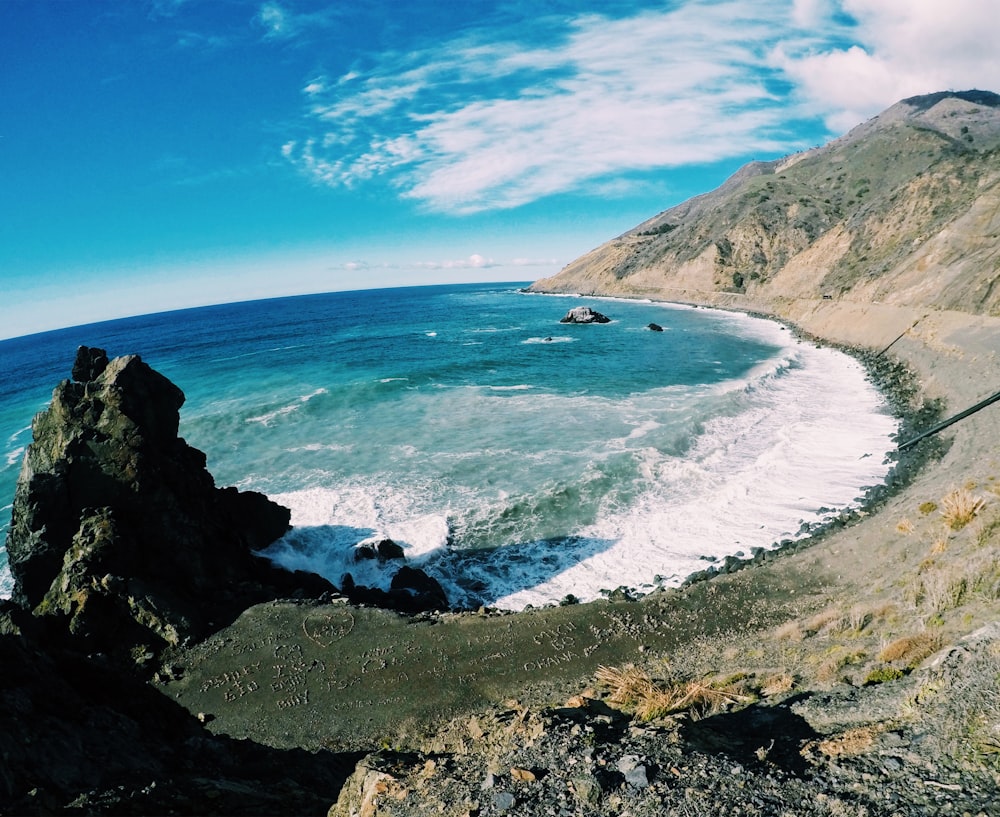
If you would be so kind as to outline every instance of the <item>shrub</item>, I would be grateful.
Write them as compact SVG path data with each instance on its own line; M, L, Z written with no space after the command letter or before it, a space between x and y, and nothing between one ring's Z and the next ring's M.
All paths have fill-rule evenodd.
M882 666L874 669L869 672L864 681L864 686L869 686L900 679L906 674L903 671L897 668L889 666Z

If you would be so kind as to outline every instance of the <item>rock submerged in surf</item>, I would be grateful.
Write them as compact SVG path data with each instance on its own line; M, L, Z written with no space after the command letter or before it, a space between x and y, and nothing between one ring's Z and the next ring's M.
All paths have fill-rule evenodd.
M571 309L568 312L560 321L560 323L588 324L595 323L609 323L611 319L587 306L579 306Z

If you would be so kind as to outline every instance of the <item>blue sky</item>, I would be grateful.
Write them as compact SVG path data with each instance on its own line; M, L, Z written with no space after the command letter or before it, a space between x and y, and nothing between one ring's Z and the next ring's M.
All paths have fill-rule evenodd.
M456 281L530 280L552 274L577 256L673 204L716 186L747 160L771 158L822 143L906 96L951 88L1000 90L1000 50L995 48L994 0L616 0L590 1L274 0L0 0L0 337L186 306L310 292Z

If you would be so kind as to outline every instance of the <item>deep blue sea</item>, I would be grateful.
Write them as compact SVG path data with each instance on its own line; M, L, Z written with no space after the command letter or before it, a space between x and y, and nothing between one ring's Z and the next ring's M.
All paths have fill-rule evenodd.
M410 560L440 580L454 603L515 608L558 601L570 593L585 601L621 585L642 589L672 585L707 565L703 557L742 554L797 535L802 525L857 503L865 488L883 481L897 423L857 362L840 352L807 344L776 323L735 313L646 302L525 294L511 283L346 292L215 306L108 322L0 342L0 541L5 538L18 470L31 436L30 418L46 404L57 381L68 377L78 345L102 346L113 356L136 353L184 389L181 435L205 453L217 484L261 491L291 508L294 529L267 554L288 567L313 569L338 584L346 571L360 584L388 584L375 562L353 563L353 548L362 541L388 537L403 545ZM589 305L613 319L608 325L564 325L558 320L575 305ZM0 595L11 592L5 556L0 552Z

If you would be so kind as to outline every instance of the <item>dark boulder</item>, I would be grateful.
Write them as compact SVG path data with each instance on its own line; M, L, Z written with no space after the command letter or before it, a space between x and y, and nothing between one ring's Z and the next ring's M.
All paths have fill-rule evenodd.
M318 575L286 572L254 553L286 533L291 512L260 494L216 487L203 454L178 437L179 411L185 397L179 388L134 355L108 361L104 350L80 347L73 369L74 379L57 385L50 406L33 420L33 440L26 453L16 490L6 547L15 584L13 602L52 623L52 632L71 636L90 652L101 652L129 661L150 659L164 647L195 640L228 623L251 604L279 596L318 595L334 588Z
M390 539L382 539L375 546L376 553L380 561L397 560L405 559L405 553L403 547Z
M588 324L595 323L609 323L611 319L587 306L579 306L571 309L568 312L560 321L560 323Z
M406 614L414 614L435 611L446 611L451 608L446 594L438 581L420 569L404 565L393 576L389 590L357 584L350 573L344 574L341 580L341 592L354 604L383 608Z
M394 576L391 583L391 590L407 590L428 606L424 609L448 609L448 601L445 593L439 582L419 568L405 566L400 568Z
M647 325L647 327L650 331L659 332L663 332L664 330L662 326L656 323L652 322Z
M402 547L390 539L383 539L374 543L363 543L355 546L353 556L355 562L371 561L376 559L381 562L392 560L405 560L405 553Z

